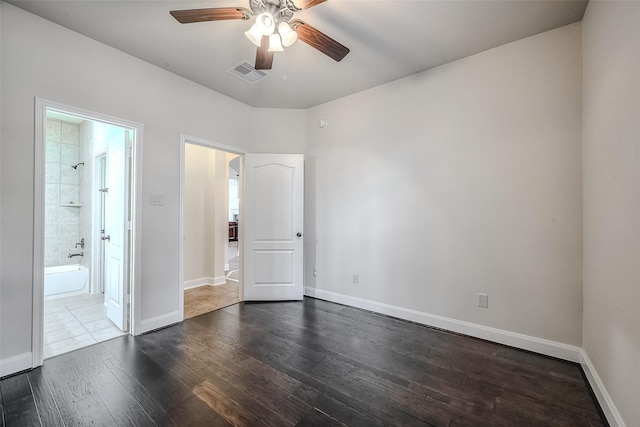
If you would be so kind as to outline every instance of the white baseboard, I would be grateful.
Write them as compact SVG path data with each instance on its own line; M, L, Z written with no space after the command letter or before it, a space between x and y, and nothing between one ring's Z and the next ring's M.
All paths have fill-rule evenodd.
M613 401L586 352L582 349L580 362L587 378L605 415L605 416L611 427L626 427L626 425L622 418Z
M215 286L222 285L226 283L226 276L219 276L217 277L205 277L189 280L184 282L184 289L186 290L208 285Z
M135 334L141 334L157 329L177 323L182 322L183 319L181 318L179 309L176 311L147 319L140 320L140 324L139 329Z
M0 377L2 377L26 370L33 368L33 356L32 352L28 352L24 353L4 359L0 360Z
M193 279L184 281L184 290L189 289L196 288L202 286L208 285L210 282L211 278L209 277L203 277L201 278Z
M575 362L580 362L582 349L579 347L490 327L431 314L401 307L313 288L305 287L305 295L325 300L359 308L426 325L451 331L526 350L570 361Z
M226 284L226 276L213 277L210 283L213 286L217 286Z

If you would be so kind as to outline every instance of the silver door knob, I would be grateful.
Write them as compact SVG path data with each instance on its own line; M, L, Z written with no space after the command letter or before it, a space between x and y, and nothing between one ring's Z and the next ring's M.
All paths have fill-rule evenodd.
M302 233L299 232L295 235L297 235L297 237L302 237Z

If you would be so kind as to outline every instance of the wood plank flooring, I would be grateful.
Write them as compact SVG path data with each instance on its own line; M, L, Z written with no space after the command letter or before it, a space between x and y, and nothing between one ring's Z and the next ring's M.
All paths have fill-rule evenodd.
M207 313L239 302L239 283L229 279L225 285L212 286L208 285L190 289L184 290L184 318L187 319Z
M143 336L124 336L44 361L44 367L0 381L1 426L295 426L599 426L606 424L578 365L306 297L304 302L237 304Z

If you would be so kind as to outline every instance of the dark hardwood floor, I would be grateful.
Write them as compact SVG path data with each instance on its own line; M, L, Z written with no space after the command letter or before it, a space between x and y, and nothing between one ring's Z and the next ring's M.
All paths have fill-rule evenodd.
M180 324L138 337L125 336L45 361L44 367L0 381L2 426L267 426L341 426L606 426L578 365L310 298L303 302L239 304L187 320Z

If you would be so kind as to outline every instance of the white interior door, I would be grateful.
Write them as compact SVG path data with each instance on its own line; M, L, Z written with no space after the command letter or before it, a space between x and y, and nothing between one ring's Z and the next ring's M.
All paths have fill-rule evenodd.
M304 166L303 155L293 154L245 154L244 159L244 185L242 214L243 250L243 273L244 300L303 300L303 191Z
M128 248L128 195L127 178L128 158L127 135L128 131L122 129L109 140L106 153L106 181L108 189L105 195L105 226L103 237L105 248L104 272L105 276L104 286L107 317L122 330L126 331L128 327L128 270L127 266Z

